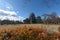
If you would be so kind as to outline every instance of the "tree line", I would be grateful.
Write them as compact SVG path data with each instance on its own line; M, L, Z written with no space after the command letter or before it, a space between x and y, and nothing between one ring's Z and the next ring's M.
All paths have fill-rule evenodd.
M34 13L31 13L29 17L22 21L26 24L60 24L60 17L56 15L58 14L55 12L50 13L52 14L43 14L41 18L41 16L37 16L37 18ZM42 17L43 17L43 18L42 19Z
M41 16L36 16L35 13L31 12L33 13L30 13L29 17L23 20L23 22L19 21L15 21L7 20L0 20L0 23L1 25L6 24L60 24L60 17L56 15L58 14L55 12L50 13L52 14L44 14Z
M8 24L6 25L11 24L15 24L13 25L17 24L21 24L24 23L20 21L16 21L8 20L0 20L0 25Z

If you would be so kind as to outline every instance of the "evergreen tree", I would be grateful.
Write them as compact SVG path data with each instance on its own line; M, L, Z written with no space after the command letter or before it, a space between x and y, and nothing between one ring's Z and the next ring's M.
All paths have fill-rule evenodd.
M30 24L35 23L36 23L36 18L34 13L31 13L29 17L30 23Z

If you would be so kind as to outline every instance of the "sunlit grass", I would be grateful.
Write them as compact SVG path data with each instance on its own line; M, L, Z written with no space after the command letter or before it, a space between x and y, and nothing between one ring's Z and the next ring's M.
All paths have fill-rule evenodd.
M35 27L37 28L29 27L25 27L27 26L23 27L16 27L15 29L11 30L7 29L9 28L1 30L0 33L0 40L54 40L59 39L60 40L59 37L60 37L60 33L59 32L55 32L51 33L47 32L47 28L42 27L44 28Z

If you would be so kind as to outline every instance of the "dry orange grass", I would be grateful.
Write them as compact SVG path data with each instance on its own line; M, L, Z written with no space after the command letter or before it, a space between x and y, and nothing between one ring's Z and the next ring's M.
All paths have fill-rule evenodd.
M15 27L14 29L10 30L7 28L0 31L0 38L1 36L0 40L58 40L56 39L60 40L60 32L54 32L49 34L49 32L47 32L47 28L42 27L44 28L34 27L30 26L32 27L27 26L29 27L26 26L24 27ZM49 37L49 35L50 35L50 36Z
M23 24L25 25L22 24L20 25L0 25L1 29L0 27L0 40L58 40L56 39L60 40L60 32L57 31L60 31L60 25L49 25L37 24Z

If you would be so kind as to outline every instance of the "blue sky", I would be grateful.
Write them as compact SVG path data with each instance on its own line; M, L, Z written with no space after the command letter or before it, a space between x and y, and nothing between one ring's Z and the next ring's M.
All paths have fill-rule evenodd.
M36 16L40 16L46 13L49 14L53 12L56 12L58 16L60 16L60 0L56 0L54 1L54 0L0 0L0 8L2 10L2 12L4 14L5 17L5 14L8 14L4 19L6 19L6 18L8 19L7 16L10 15L9 19L10 19L10 16L12 20L15 17L17 20L21 20L22 19L23 20L25 18L29 17L29 15L30 13L34 12ZM19 19L17 19L18 17ZM2 17L3 17L3 14ZM12 13L12 12L14 12ZM1 13L0 14L1 15ZM4 14L4 13L6 13ZM1 11L0 12L1 12ZM4 11L4 12L3 12ZM8 13L7 13L8 12ZM12 17L11 17L12 16ZM13 18L12 18L13 17ZM0 18L1 19L1 18Z

